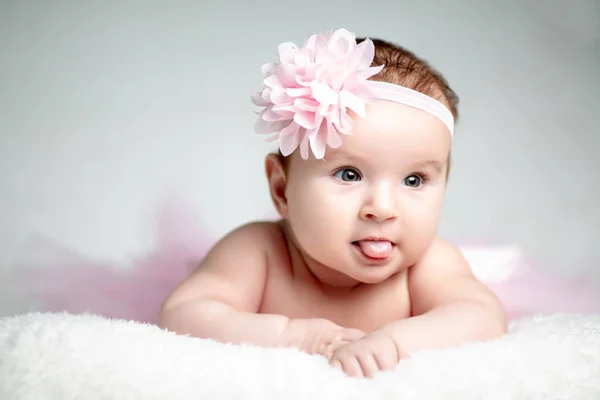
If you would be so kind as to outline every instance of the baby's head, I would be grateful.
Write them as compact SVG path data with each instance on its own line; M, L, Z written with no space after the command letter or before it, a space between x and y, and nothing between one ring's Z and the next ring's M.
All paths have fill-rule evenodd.
M331 285L351 286L357 282L379 283L400 270L414 264L423 256L436 236L446 185L454 124L457 117L457 97L440 74L412 53L393 44L380 40L354 40L354 36L343 29L332 34L312 36L301 50L290 44L280 44L280 64L265 65L265 88L255 99L255 103L268 106L257 121L257 132L267 121L271 132L277 132L280 153L267 156L266 167L272 198L294 242L310 265L327 270L328 280ZM329 61L318 63L329 56Z

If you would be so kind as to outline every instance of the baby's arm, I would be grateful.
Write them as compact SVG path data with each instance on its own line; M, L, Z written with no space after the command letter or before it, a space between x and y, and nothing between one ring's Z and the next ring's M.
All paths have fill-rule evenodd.
M231 343L250 342L265 346L277 345L288 323L288 318L278 315L257 315L266 282L267 263L264 243L269 243L268 232L261 224L250 224L237 229L226 236L208 253L194 273L181 284L164 302L160 315L160 325L178 333L204 338L212 338Z
M195 272L187 279L166 299L161 310L159 322L161 326L178 333L203 338L211 338L219 341L239 344L243 342L266 347L289 346L298 347L311 353L321 351L321 345L325 346L342 336L347 340L357 339L356 332L345 330L329 321L320 319L304 320L291 320L283 315L267 314L258 314L266 283L268 246L275 242L273 226L267 223L256 223L241 227L227 235L209 252Z
M488 288L476 280L469 267L459 251L447 242L436 240L425 257L408 271L408 283L413 317L393 322L367 335L362 339L339 348L330 359L331 364L342 369L350 376L372 376L379 370L391 370L396 367L399 360L413 352L428 349L455 346L467 342L494 339L504 334L507 330L505 314L500 302Z
M413 317L392 323L381 330L390 333L398 347L405 353L426 349L454 346L467 342L495 339L506 333L507 327L505 312L498 298L483 284L476 279L466 261L458 249L443 240L437 240L425 258L409 270L409 288Z

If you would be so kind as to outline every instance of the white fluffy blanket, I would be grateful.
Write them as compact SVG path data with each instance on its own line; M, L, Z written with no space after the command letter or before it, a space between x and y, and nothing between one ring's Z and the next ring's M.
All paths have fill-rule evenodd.
M395 372L381 374L372 379L349 378L328 366L324 358L308 355L292 349L265 349L249 346L237 346L175 335L151 325L86 315L35 313L0 319L0 400L38 399L243 399L429 399L587 399L600 398L600 316L556 315L518 320L511 324L509 335L497 341L469 345L459 348L421 352L400 363Z

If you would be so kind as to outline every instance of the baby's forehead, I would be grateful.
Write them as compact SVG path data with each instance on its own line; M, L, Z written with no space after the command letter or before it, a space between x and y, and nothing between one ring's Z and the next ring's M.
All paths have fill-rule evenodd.
M391 152L403 158L443 157L447 154L452 143L452 136L445 125L436 118L419 110L412 109L409 107L384 102L373 105L369 108L365 117L355 117L352 132L342 135L342 144L337 148L328 150L331 156L336 157L352 155L368 154L372 157L389 154Z
M383 150L356 146L347 143L346 146L342 146L334 149L328 149L324 156L323 160L314 160L329 164L352 163L368 164L375 166L379 164L387 166L398 166L420 164L433 166L438 168L446 164L449 153L428 147L419 147L411 149L389 146Z
M425 133L417 131L413 132L392 129L388 132L384 133L364 131L358 131L347 135L343 135L341 145L336 148L328 148L325 154L325 158L333 159L348 158L364 158L375 159L388 156L404 160L443 157L448 153L451 143L445 132L439 133L440 132Z

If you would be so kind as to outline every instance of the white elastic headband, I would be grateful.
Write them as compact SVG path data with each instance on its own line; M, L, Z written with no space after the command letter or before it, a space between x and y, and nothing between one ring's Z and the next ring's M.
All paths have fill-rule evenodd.
M367 81L365 84L369 87L370 91L378 98L404 104L424 111L437 117L445 124L449 131L452 137L454 133L454 116L444 104L433 98L422 93L406 87L386 82L376 81Z

